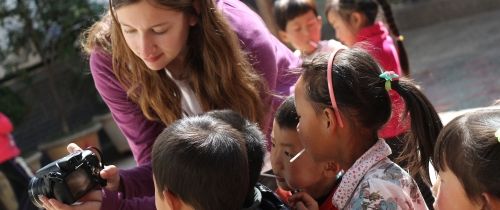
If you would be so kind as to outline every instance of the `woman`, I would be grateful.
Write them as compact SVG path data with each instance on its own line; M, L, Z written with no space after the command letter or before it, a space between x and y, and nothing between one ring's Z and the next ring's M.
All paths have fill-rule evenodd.
M271 98L270 94L289 95L289 88L297 79L291 74L287 74L287 70L299 66L299 60L267 30L261 19L244 4L236 0L157 0L153 1L135 0L112 0L111 5L111 16L107 16L93 26L87 33L85 47L90 54L91 71L97 88L129 142L134 156L139 166L133 169L119 172L115 167L109 167L100 174L109 181L103 196L98 195L79 206L71 206L72 208L131 209L154 209L154 190L151 175L150 154L154 139L167 125L185 115L191 115L214 109L229 108L256 122L261 123L263 129L267 132L270 122L271 112L278 103ZM50 204L44 199L47 208L60 209L69 207L51 199Z

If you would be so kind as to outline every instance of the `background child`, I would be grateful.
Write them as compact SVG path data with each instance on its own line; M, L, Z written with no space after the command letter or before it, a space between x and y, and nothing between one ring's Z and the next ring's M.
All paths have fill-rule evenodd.
M301 155L290 164L290 159L303 149L303 147L300 142L296 128L299 120L297 114L294 103L294 97L290 96L284 101L278 109L275 115L275 119L273 124L271 156L273 172L277 176L278 190L283 200L287 200L291 195L290 190L300 190L310 195L321 205L319 209L326 210L337 209L332 204L331 199L338 183L337 175L340 171L339 165L332 161L315 162L310 155L306 152Z
M404 47L402 38L395 23L390 6L385 0L328 0L325 9L328 21L335 29L337 39L349 47L357 45L370 53L373 57L385 71L393 71L399 75L409 75L409 67L407 55ZM407 164L399 158L404 145L405 136L410 126L408 116L404 115L405 111L405 107L404 100L394 90L389 91L392 104L392 114L390 119L382 128L379 132L379 136L385 139L394 153L389 158L406 169ZM432 208L432 204L434 200L429 186L423 182L422 177L416 176L416 180L429 208ZM396 38L396 47L385 25L380 21L375 21L379 10L380 5L391 32Z
M246 150L245 141L241 133L229 125L211 117L202 116L198 117L188 117L175 122L159 135L152 149L152 164L155 186L155 200L157 209L182 209L187 207L193 209L217 210L224 209L240 209L249 191L249 171Z
M420 173L429 183L428 165L438 133L442 127L439 117L432 105L428 100L412 82L404 77L400 78L393 74L382 74L382 70L369 54L359 49L350 49L328 54L323 54L303 64L302 73L295 87L295 102L299 119L298 132L303 145L316 161L336 161L346 172L333 197L333 204L340 209L356 209L366 206L370 207L383 205L391 208L412 209L427 209L419 191L413 180L405 171L386 157L392 152L383 139L378 138L377 132L389 119L391 111L391 104L388 91L392 89L398 92L406 102L407 109L411 115L411 131L403 152L412 174ZM303 198L299 193L292 201Z
M296 50L294 53L303 59L311 58L315 54L321 52L325 52L339 47L341 44L334 40L327 40L321 41L321 26L322 28L321 16L319 16L314 3L313 0L276 0L274 7L274 15L279 29L278 33L281 39L292 46Z
M407 55L403 43L403 38L400 34L394 20L390 6L386 0L327 0L325 11L328 22L332 25L335 30L337 39L350 48L356 43L363 42L367 44L365 48L386 71L393 71L400 75L409 75L409 67ZM391 32L397 39L397 50L387 29L381 21L376 21L379 5L380 4Z
M288 208L282 200L268 188L260 183L258 181L264 162L265 148L265 137L256 124L251 122L232 110L213 110L205 114L214 118L221 120L230 125L242 133L245 140L247 150L249 170L249 191L242 209L255 210L284 210Z
M433 158L441 181L439 187L438 194L434 205L435 209L500 209L500 109L492 109L490 110L478 111L460 116L456 118L443 128L437 140Z

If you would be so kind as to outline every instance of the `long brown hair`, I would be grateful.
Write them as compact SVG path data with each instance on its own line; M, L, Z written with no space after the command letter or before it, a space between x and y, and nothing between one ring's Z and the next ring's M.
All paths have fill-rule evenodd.
M378 4L381 7L387 24L388 24L391 33L396 39L396 44L400 63L402 72L404 76L409 76L410 74L409 62L406 50L403 43L403 39L395 22L391 7L389 3L385 0L327 0L325 8L326 16L330 10L334 10L338 12L343 19L347 19L352 12L359 12L365 15L368 21L368 24L371 25L374 23L378 13Z
M227 108L234 110L255 122L263 122L263 117L266 110L263 105L259 91L264 91L267 95L267 87L248 61L245 53L241 50L238 38L225 19L216 7L213 0L198 0L200 8L199 15L195 10L194 0L155 0L154 3L161 7L165 7L198 16L198 23L190 28L187 44L188 45L187 62L193 70L188 73L188 82L199 99L204 111ZM100 22L96 23L87 31L83 45L87 52L91 52L95 47L99 47L112 54L113 60L113 71L117 78L127 91L129 98L140 106L143 113L148 119L163 122L166 126L182 116L181 99L180 91L171 78L163 71L153 71L148 68L141 59L132 52L126 43L119 24L113 14L114 10L124 6L136 3L142 0L111 0L110 5L110 12L105 15Z

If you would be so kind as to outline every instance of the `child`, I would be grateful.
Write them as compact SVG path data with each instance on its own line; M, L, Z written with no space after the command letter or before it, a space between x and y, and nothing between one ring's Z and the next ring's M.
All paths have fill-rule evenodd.
M457 117L444 127L439 136L435 146L433 159L441 180L436 201L434 205L435 209L500 209L500 109L490 109L470 113Z
M318 14L313 0L275 0L274 12L275 18L279 29L278 34L283 41L292 45L295 50L294 54L295 54L303 59L311 58L314 54L321 52L326 52L343 45L334 40L325 40L321 41L321 27L322 25L321 18Z
M408 61L402 38L400 35L394 20L390 6L385 0L328 0L326 6L326 15L329 22L335 29L337 38L342 42L349 47L356 45L361 47L369 52L385 71L392 71L399 75L409 75ZM379 136L385 139L394 153L389 158L406 169L406 163L398 157L400 157L406 134L410 126L409 121L410 116L404 115L405 109L404 100L394 90L389 91L392 103L392 112L390 120L385 124L379 132ZM422 181L422 177L415 177L428 206L432 209L433 198L429 187ZM397 38L397 45L395 46L393 40L389 34L387 29L382 22L376 21L379 5L381 6L391 32Z
M314 162L310 154L306 152L300 156L291 163L289 160L303 149L298 136L296 128L298 123L298 119L294 103L294 97L290 96L284 101L278 109L275 115L275 119L273 124L271 156L273 172L277 177L278 191L283 200L287 200L292 194L287 191L300 190L312 196L317 202L321 204L320 210L330 210L337 209L332 204L331 199L338 183L337 176L340 170L339 165L332 161Z
M285 210L289 208L268 188L258 182L258 179L263 166L265 151L265 138L256 123L252 123L237 113L231 110L216 110L205 113L213 118L221 120L230 125L242 133L245 139L248 157L249 173L249 186L251 186L243 207L244 210Z
M156 140L152 152L152 164L155 187L155 201L157 209L196 209L201 210L240 209L249 191L249 171L246 150L245 141L241 133L226 123L207 116L185 118L175 122L163 131Z
M305 61L302 68L303 72L295 87L295 101L299 122L297 128L301 142L315 161L335 161L346 171L333 197L333 204L339 209L353 209L381 207L403 209L427 209L423 199L413 179L401 168L386 157L392 152L383 139L379 139L377 132L389 119L391 111L391 104L388 91L392 89L399 93L406 103L407 109L411 115L411 128L403 153L413 175L418 173L429 182L428 166L436 138L442 126L438 115L430 102L409 79L399 77L395 74L384 73L371 56L362 50L354 48L317 56L309 62ZM291 197L293 203L305 198L302 192ZM308 206L312 202L303 202Z
M325 11L328 22L332 25L335 30L337 39L350 48L356 43L363 42L367 44L365 48L379 63L386 71L393 71L400 75L409 75L409 66L407 57L403 42L403 36L400 35L394 20L390 6L385 0L327 0ZM379 3L384 13L385 18L388 23L391 32L397 39L397 51L392 39L383 23L376 20Z

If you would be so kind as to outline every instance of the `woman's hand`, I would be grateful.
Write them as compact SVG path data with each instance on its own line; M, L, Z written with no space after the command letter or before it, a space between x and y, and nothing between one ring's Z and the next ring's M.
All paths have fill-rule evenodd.
M53 198L48 198L44 196L40 196L40 199L42 203L44 208L48 210L99 210L102 204L102 191L100 190L92 190L84 196L79 200L80 202L73 205L68 205L61 202Z
M100 175L102 178L107 180L107 184L105 188L108 190L113 191L118 191L118 190L120 186L120 181L119 170L116 166L112 165L107 165L109 166L105 166L100 172ZM77 151L81 151L82 149L77 145L73 143L70 143L67 147L68 152L73 153Z
M294 193L289 199L290 206L294 209L299 210L318 210L319 208L318 203L308 194L304 192L296 192L298 193Z

